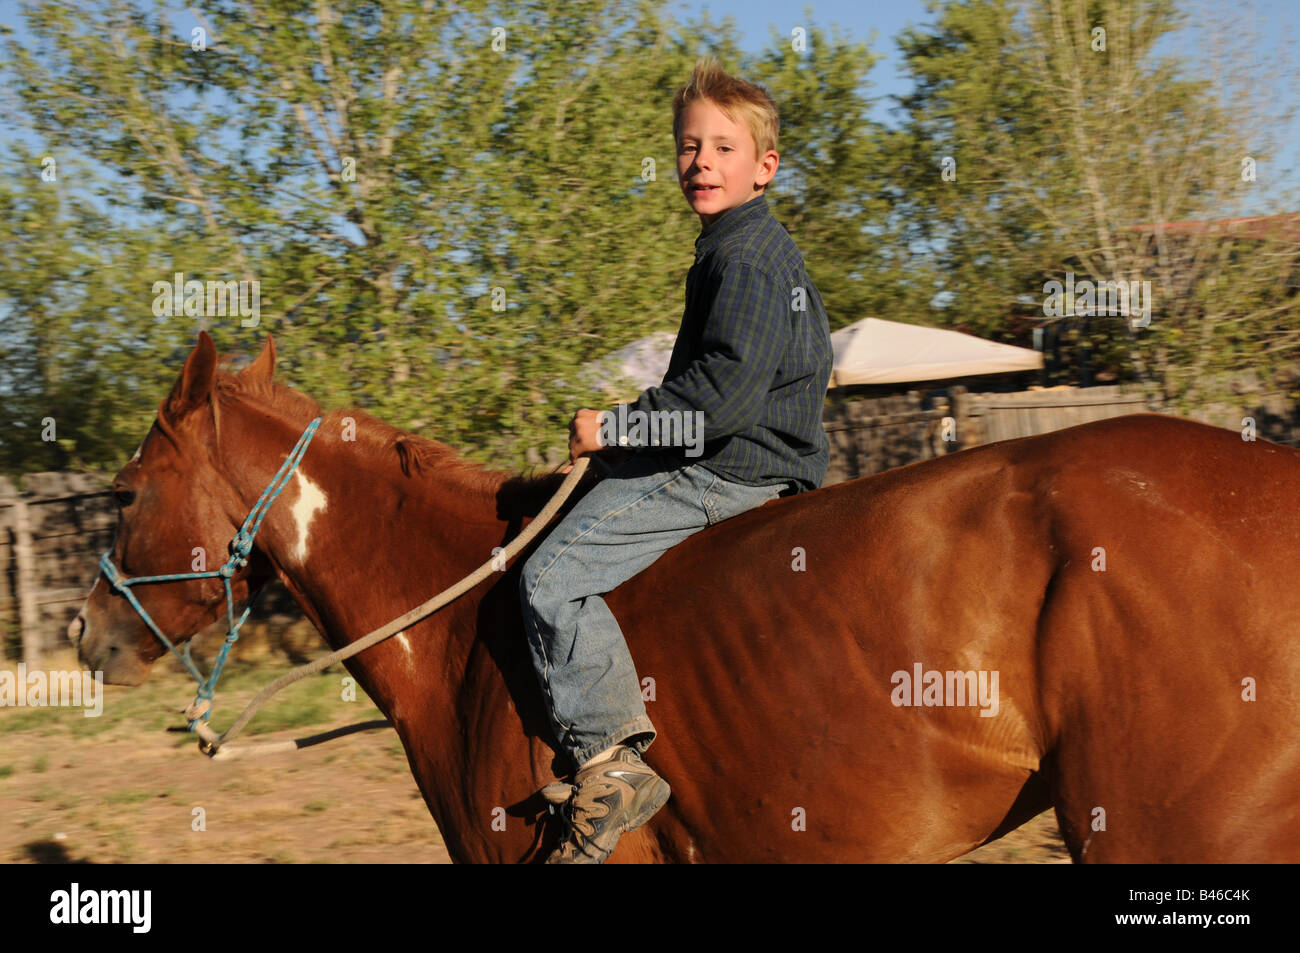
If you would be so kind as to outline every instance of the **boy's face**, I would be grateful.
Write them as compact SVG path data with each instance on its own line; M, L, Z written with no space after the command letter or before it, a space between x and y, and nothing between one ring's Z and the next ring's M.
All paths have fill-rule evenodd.
M773 177L779 163L778 153L770 150L759 157L753 137L746 125L732 121L712 102L697 99L681 113L681 131L677 145L679 181L687 202L700 217L702 224L707 226L729 211L758 196Z

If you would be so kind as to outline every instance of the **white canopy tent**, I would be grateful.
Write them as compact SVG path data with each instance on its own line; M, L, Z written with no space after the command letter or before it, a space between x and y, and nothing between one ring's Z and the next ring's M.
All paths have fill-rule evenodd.
M1044 359L1038 351L994 342L954 331L868 318L830 334L834 358L830 387L858 384L891 384L1040 369ZM676 334L663 331L638 340L583 367L592 380L613 382L620 375L626 376L638 389L627 400L646 388L659 385L669 364Z
M647 388L660 385L667 370L676 338L674 332L657 332L583 365L582 379L619 396L614 399L631 400ZM621 387L623 377L631 382L626 389ZM632 387L636 388L627 394L617 393Z
M835 358L830 387L858 384L890 384L1039 369L1043 366L1043 355L1035 350L995 342L954 331L868 318L833 333L830 337Z

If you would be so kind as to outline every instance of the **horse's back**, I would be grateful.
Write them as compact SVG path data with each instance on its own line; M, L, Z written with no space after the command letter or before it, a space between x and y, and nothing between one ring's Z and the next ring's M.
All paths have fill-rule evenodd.
M1290 834L1270 847L1249 836L1245 822L1204 823L1216 804L1280 812L1296 778L1295 705L1281 700L1298 673L1295 645L1300 599L1289 580L1300 555L1288 486L1300 472L1300 453L1175 418L1140 415L987 446L774 502L696 535L606 598L628 637L662 739L650 752L675 782L678 834L663 841L707 852L748 826L760 843L728 858L944 859L984 842L1048 753L1059 775L1061 820L1072 850L1088 859L1224 859L1228 839L1240 845L1232 857L1294 855ZM994 702L955 704L950 687L933 706L920 689L931 676L995 678ZM736 793L736 816L725 821L704 817L709 779ZM1280 753L1275 781L1240 790L1248 763ZM799 807L820 813L823 838L798 837ZM1092 826L1108 800L1110 825L1129 825L1128 836L1105 837ZM1247 678L1272 696L1246 702ZM1206 771L1223 771L1223 783L1206 782Z

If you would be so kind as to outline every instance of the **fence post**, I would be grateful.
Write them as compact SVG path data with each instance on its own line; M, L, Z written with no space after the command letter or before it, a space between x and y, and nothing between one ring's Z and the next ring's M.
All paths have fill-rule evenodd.
M19 606L19 622L22 641L22 660L29 666L39 666L41 651L38 608L36 600L34 554L32 543L30 520L26 501L20 497L13 500L13 509L17 599Z
M973 446L978 442L973 431L974 419L971 414L971 398L967 389L964 385L955 385L949 388L950 402L950 412L955 421L957 437L957 450L966 449Z

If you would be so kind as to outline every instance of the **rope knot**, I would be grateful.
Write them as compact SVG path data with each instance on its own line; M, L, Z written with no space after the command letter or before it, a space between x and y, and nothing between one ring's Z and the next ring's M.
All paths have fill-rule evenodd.
M235 535L230 545L231 555L240 558L245 558L251 550L253 543L253 537L245 529L241 528Z

